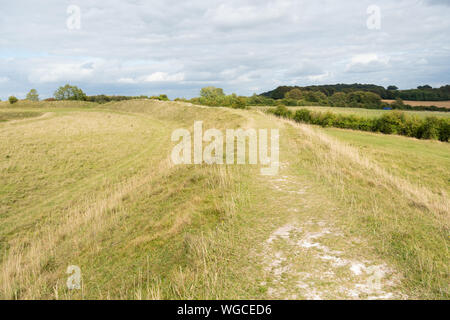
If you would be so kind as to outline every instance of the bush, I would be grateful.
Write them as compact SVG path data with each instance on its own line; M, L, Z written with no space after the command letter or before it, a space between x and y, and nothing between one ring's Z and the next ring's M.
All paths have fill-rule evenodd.
M439 136L439 140L444 142L448 142L450 138L450 119L440 119L439 127L438 132Z
M418 131L418 138L425 139L438 139L439 137L439 130L440 124L439 120L435 117L427 117L420 127Z
M282 105L280 105L273 111L271 112L275 115L279 117L286 118L292 118L292 113L286 106Z
M246 98L246 104L249 106L273 106L275 103L274 99L258 95L254 94L250 97Z
M162 101L170 101L168 97L166 96L168 95L162 94L158 96L152 96L148 98L150 99Z
M18 102L18 99L14 96L10 96L9 99L8 98L10 104L13 104Z
M301 110L297 110L295 114L293 119L298 122L310 123L311 121L311 111L307 109L299 109Z
M390 112L385 114L377 120L376 125L376 131L378 131L387 134L393 134L400 133L401 129L402 128L405 121L405 118L403 113L397 112Z
M163 94L159 95L159 100L164 101L169 101L169 99L167 95L166 94Z
M328 112L324 113L319 113L319 115L316 119L317 124L322 126L323 127L328 127L333 126L334 122L336 118L335 114L331 113L332 112Z
M235 97L232 102L231 105L232 108L241 109L245 109L247 106L246 102L246 98L244 97Z

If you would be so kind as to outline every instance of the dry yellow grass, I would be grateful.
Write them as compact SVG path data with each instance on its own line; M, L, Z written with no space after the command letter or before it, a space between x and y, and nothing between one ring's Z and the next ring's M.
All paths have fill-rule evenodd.
M0 296L6 299L258 299L271 297L288 298L280 289L275 296L269 289L276 283L265 270L266 257L260 255L266 240L274 231L293 220L306 230L305 221L320 219L341 230L345 239L361 238L358 246L350 248L343 239L325 238L349 257L389 263L405 276L397 290L410 297L441 298L449 296L447 279L449 203L447 190L433 189L397 175L355 147L331 137L321 129L291 123L254 111L199 107L181 103L138 100L107 104L87 110L69 106L51 108L49 116L0 124L0 135L5 142L0 151L0 176L4 182L0 188L0 249ZM170 133L177 128L192 128L194 120L203 120L206 127L225 128L278 128L281 133L282 175L288 175L294 189L283 192L273 188L273 180L259 176L257 166L172 166L168 160L171 150ZM68 291L65 285L67 265L79 265L82 270L82 291ZM302 250L293 250L294 267L314 266ZM306 298L311 296L292 282L288 290ZM333 286L323 285L322 289L334 288L327 297L346 297ZM411 139L394 137L411 146L418 142ZM347 281L345 273L336 275L341 283Z

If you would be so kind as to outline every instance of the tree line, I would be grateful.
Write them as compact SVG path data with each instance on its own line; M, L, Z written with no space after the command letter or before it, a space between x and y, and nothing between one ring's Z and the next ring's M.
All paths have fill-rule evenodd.
M44 101L60 101L64 100L81 101L100 103L101 104L110 102L137 99L155 99L163 101L168 101L169 99L167 95L163 94L156 96L148 96L144 95L136 96L118 96L114 95L112 96L103 94L99 95L89 96L84 93L82 89L72 85L66 84L66 85L59 87L54 93L53 97L51 98L44 99ZM38 93L36 89L31 89L29 93L26 96L26 100L33 101L40 101ZM14 96L10 96L8 100L12 105L20 100Z
M211 86L202 88L200 92L200 96L191 99L177 98L176 101L185 101L195 104L211 106L220 106L236 108L246 108L250 106L321 106L342 107L376 109L387 109L410 110L433 111L450 112L450 109L433 106L412 106L405 104L401 98L396 98L395 102L391 104L382 101L380 94L373 92L377 86L371 85L337 85L335 86L314 86L305 88L295 87L279 87L275 95L277 98L269 97L268 94L259 95L255 94L249 97L232 94L226 95L222 89ZM87 96L80 88L67 84L58 88L54 94L54 98L45 99L48 101L63 100L73 100L102 103L135 99L155 99L165 101L170 99L164 94L156 96L148 96L144 95L136 96L113 96L103 95ZM36 90L32 89L27 96L27 99L33 101L39 101L39 96ZM10 102L15 103L18 99L10 96ZM426 86L419 90L431 90ZM333 91L335 87L344 91ZM395 91L396 87L393 88L389 87L391 91ZM284 92L282 98L278 95ZM360 90L354 90L355 87Z
M403 90L399 90L397 86L392 85L385 88L384 87L371 84L338 84L334 85L329 85L307 86L302 87L298 86L281 86L273 90L260 94L263 96L275 99L283 99L288 92L294 89L298 89L302 91L307 91L320 92L329 97L339 92L348 93L356 91L362 91L375 93L383 99L395 99L399 98L404 100L419 101L443 101L450 100L450 85L441 86L440 88L433 88L428 85L420 86L415 89Z

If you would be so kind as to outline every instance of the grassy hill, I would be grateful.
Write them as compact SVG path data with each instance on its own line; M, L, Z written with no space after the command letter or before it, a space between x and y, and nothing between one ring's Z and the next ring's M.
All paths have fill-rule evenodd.
M4 299L262 299L448 298L450 147L448 143L301 125L256 111L196 106L186 103L143 100L131 100L104 104L68 102L19 102L12 106L2 102L0 109L0 136L2 140L0 151L0 297ZM280 174L272 177L261 176L257 165L173 165L169 159L172 148L171 133L178 128L192 129L195 120L203 120L205 128L276 128L280 130ZM79 266L82 274L82 290L67 290L67 270L69 265Z

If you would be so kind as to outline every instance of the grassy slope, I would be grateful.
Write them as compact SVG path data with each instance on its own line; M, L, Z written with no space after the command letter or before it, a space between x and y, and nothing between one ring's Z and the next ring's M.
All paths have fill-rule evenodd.
M349 130L342 130L334 128L325 128L326 133L350 144L358 148L359 150L382 166L391 173L402 177L409 180L414 183L430 189L438 193L450 193L450 144L437 141L420 140L393 135L386 135L363 132L356 132Z
M345 236L339 239L323 239L342 247L350 258L362 257L393 264L405 277L398 289L411 297L448 297L448 199L445 186L449 167L447 150L436 144L398 137L373 136L347 131L312 129L308 126L292 125L253 111L193 107L185 104L141 101L127 101L87 109L76 106L45 107L38 111L51 113L44 117L0 124L0 134L5 142L0 151L0 175L5 184L0 185L0 238L3 255L1 259L1 296L8 298L309 298L293 286L295 274L287 274L286 293L272 289L281 285L265 267L265 241L277 228L293 221L306 229L305 222L319 219L339 228ZM281 131L281 160L285 165L281 173L290 177L296 185L308 191L301 194L273 189L273 181L259 176L257 168L245 166L215 167L206 166L172 167L167 159L171 149L170 134L174 128L191 128L194 120L204 120L206 127L229 128L252 126L265 128L278 127ZM82 267L83 291L65 290L66 267L73 264ZM295 267L325 269L327 265L310 265L312 260L303 251L295 251ZM323 282L319 278L312 281L332 298L344 297L333 282ZM389 169L394 166L402 167L396 149L408 160L407 167L397 171ZM349 247L345 239L363 239L358 246ZM434 171L425 166L427 162L441 171ZM345 273L339 281L351 281ZM330 138L328 134L337 136L340 142ZM427 178L417 187L421 176ZM349 141L353 147L341 141Z
M109 297L132 298L140 297L141 291L145 285L145 297L177 296L178 288L164 278L178 277L179 269L189 264L188 249L202 230L207 231L235 212L241 192L232 192L241 185L232 183L237 175L229 173L241 168L187 167L172 167L169 161L171 132L178 127L191 127L195 119L204 119L209 125L219 128L223 125L239 126L243 118L225 111L187 107L168 103L132 101L82 112L71 107L53 110L49 117L30 122L5 123L0 132L7 142L3 145L0 156L2 160L1 215L2 274L2 296L8 298L67 297L70 293L65 288L65 269L69 264L82 265L84 290L75 297L104 298Z
M329 129L325 135L323 129L312 129L308 126L300 125L304 134L304 138L313 142L309 151L314 170L310 173L312 179L318 179L333 199L337 199L336 206L343 209L337 216L350 232L368 239L380 255L389 259L404 273L405 279L403 283L412 297L448 297L448 263L449 209L448 184L444 187L450 166L447 146L432 142L426 143L412 139L371 134L372 138L365 146L353 147L346 142L363 140L366 134L358 132ZM396 143L391 145L390 154L378 144L387 144L385 138ZM429 152L426 159L433 168L444 167L434 172L425 167L424 154ZM419 159L421 167L411 168L410 160ZM397 171L391 168L400 167L403 160L407 162L407 168ZM330 138L329 133L339 136L341 141ZM298 165L303 169L307 162L304 158ZM401 145L400 152L396 152L396 147ZM425 181L418 183L423 175ZM436 154L430 153L437 150Z

